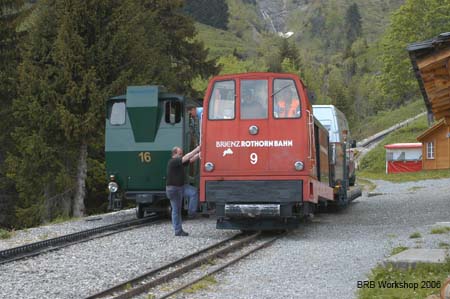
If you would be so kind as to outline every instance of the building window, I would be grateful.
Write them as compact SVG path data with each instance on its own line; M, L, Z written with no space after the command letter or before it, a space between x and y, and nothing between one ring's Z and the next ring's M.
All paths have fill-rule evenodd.
M434 159L435 157L434 158L435 154L435 151L434 142L428 142L427 144L426 142L427 148L427 159Z

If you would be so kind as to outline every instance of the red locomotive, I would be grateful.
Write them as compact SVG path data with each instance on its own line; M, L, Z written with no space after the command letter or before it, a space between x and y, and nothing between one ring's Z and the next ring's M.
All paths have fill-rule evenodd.
M345 143L329 143L328 130L312 115L312 108L305 86L297 76L290 74L268 73L248 73L214 77L209 83L204 103L201 139L202 149L201 156L202 166L200 184L200 201L207 202L210 207L214 207L218 218L216 228L250 230L284 229L297 226L300 218L313 212L314 208L320 203L324 205L331 203L346 205L349 199L347 195L348 179Z

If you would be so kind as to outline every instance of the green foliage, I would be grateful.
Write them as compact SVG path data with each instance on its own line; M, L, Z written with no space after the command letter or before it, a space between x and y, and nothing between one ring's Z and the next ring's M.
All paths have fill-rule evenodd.
M413 117L425 111L425 106L422 100L418 100L407 104L397 109L393 109L389 110L381 111L374 115L366 118L358 122L358 128L352 131L352 136L357 139L362 139L377 133L390 127L402 121Z
M406 0L405 4L400 7L392 16L390 26L383 37L382 42L383 47L382 58L383 66L381 80L384 94L390 99L389 107L397 107L406 101L419 94L419 90L417 82L413 74L409 57L405 47L410 43L426 40L434 37L443 32L447 32L450 25L450 2L438 0Z
M13 182L6 177L6 171L4 163L6 154L14 145L11 134L14 129L15 125L12 115L12 102L17 94L17 89L16 82L18 78L17 66L20 60L18 48L20 40L20 36L16 31L16 25L22 14L21 12L24 3L20 0L0 0L0 105L0 145L0 193L8 196L15 193ZM0 210L0 218L4 218L7 223L13 220L12 213L14 201L8 200L3 195L0 199L5 201L2 205L3 209Z
M413 239L416 238L421 238L422 237L420 233L419 232L415 232L413 233L408 237Z
M184 11L188 14L192 16L195 20L201 23L215 27L221 29L227 29L229 13L228 12L228 6L226 1L220 0L186 0L185 2Z
M394 248L393 248L391 252L391 256L395 255L408 249L410 248L403 246L399 246Z
M279 41L278 52L276 56L270 57L268 63L267 63L269 67L269 71L274 72L280 72L284 70L282 65L287 59L291 65L289 68L296 70L298 70L300 66L300 61L299 52L294 42L289 42L289 40L280 38Z
M439 244L439 248L444 249L450 249L450 244L445 242L440 242Z
M242 39L245 43L252 46L256 48L258 40L261 36L260 35L264 29L264 25L260 17L260 13L257 9L254 3L248 3L248 1L236 0L226 0L229 7L229 15L230 13L228 28L230 32L234 33L237 37ZM252 50L252 56L256 55L256 51Z
M402 270L394 268L390 265L386 267L379 266L373 269L368 279L375 282L376 286L375 288L363 288L358 291L358 299L388 298L409 299L421 299L425 298L429 295L439 293L440 289L450 272L450 260L443 264L419 264L413 269ZM392 281L411 283L417 283L418 288L384 288L379 286L379 283L384 282L394 282ZM422 287L422 281L428 281L441 282L436 285L431 285L426 287Z
M206 277L183 291L183 292L187 293L191 293L191 294L199 291L202 290L206 289L215 284L217 284L217 281L214 276L208 276Z
M450 227L436 227L431 229L431 234L443 234L449 232L450 232Z
M0 239L7 239L11 238L14 234L13 232L0 228Z
M209 57L216 58L222 56L231 55L235 51L246 54L249 51L248 44L241 39L236 36L231 32L214 28L210 26L198 23L196 23L195 26L198 33L196 39L203 41L205 45L209 50Z
M264 64L255 60L241 60L233 55L226 55L218 58L217 63L221 70L219 74L221 75L230 74L235 74L249 72L259 72L268 71ZM206 91L208 80L197 77L193 82L193 88L202 94Z
M348 45L352 45L354 41L355 41L361 36L362 32L362 23L361 16L359 12L358 4L354 3L353 4L349 6L346 12L345 17L345 32L346 38Z
M221 68L220 74L232 74L248 72L262 71L266 70L264 65L258 64L256 62L249 60L243 61L232 55L220 57L217 61Z

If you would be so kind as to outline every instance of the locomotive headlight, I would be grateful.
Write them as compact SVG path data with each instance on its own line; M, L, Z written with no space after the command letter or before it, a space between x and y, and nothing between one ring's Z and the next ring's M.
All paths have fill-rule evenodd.
M214 164L211 162L206 162L204 166L206 171L209 172L213 171L214 169Z
M296 170L299 171L303 170L304 168L304 163L300 161L296 161L294 164Z
M115 182L111 182L108 184L108 188L111 193L114 193L118 191L118 184Z

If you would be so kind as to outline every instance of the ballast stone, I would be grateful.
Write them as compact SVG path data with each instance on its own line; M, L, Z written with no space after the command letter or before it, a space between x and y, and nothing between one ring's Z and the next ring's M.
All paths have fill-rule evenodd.
M448 250L444 249L408 249L390 257L385 259L382 264L385 266L392 265L396 268L401 269L407 269L411 267L413 268L419 263L428 263L437 264L444 263L449 256Z

